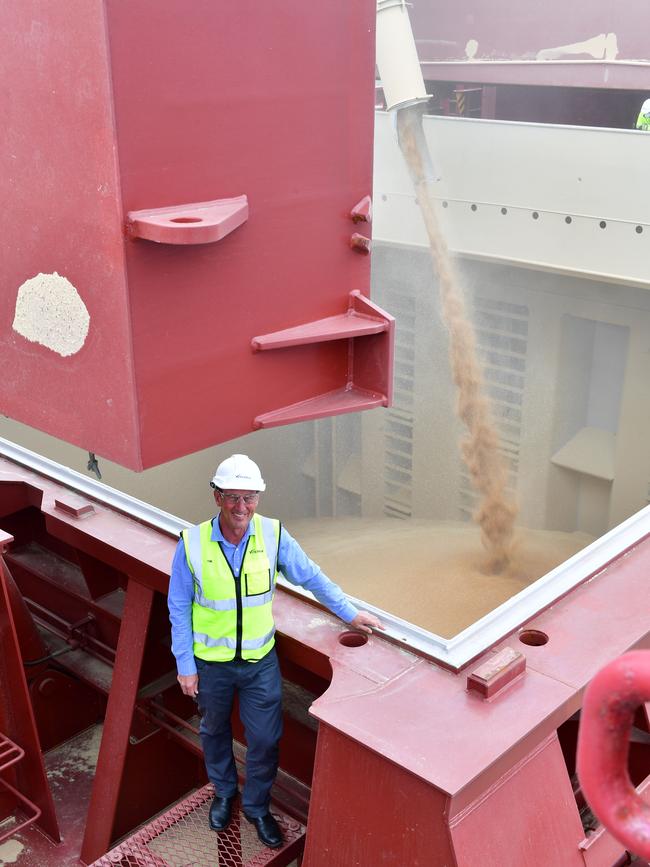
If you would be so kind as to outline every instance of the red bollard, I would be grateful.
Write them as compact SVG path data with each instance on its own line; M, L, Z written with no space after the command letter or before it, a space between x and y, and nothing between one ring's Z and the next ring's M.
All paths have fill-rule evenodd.
M642 704L650 700L650 651L632 651L611 662L597 674L586 689L582 711L577 751L577 772L583 792L595 815L610 832L632 852L644 858L650 857L650 806L639 797L629 777L627 766L630 734L636 709Z

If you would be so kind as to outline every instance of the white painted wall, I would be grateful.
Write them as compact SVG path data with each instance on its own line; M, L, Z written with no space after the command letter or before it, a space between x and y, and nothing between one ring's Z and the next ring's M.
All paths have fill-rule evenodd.
M439 214L451 249L458 253L569 273L589 275L615 282L633 282L650 288L650 200L645 192L650 188L650 135L635 131L430 116L424 119L425 136L440 180L432 186L440 205ZM384 112L376 113L374 216L373 233L374 239L427 247L427 239L413 189L396 142L393 117Z

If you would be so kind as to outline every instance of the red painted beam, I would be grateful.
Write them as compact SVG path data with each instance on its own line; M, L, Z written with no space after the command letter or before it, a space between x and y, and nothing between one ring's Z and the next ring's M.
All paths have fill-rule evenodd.
M113 678L96 772L81 853L82 863L90 864L109 849L111 841L129 741L129 736L139 683L153 597L153 591L130 579L128 584L123 618L118 643Z

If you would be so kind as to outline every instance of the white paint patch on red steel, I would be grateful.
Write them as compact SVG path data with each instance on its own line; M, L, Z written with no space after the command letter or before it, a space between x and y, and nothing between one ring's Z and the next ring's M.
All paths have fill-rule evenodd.
M16 840L10 840L0 846L0 865L7 865L15 863L18 859L24 848L23 844Z
M25 282L18 288L13 325L15 331L29 341L38 343L63 357L74 355L84 346L89 330L90 318L87 308L77 290L67 278L55 272L49 274L41 273Z

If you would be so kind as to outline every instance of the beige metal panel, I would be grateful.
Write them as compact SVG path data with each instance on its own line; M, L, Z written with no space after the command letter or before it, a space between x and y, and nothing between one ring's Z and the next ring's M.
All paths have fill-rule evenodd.
M631 334L621 406L620 423L616 438L616 473L611 493L608 526L614 527L647 500L650 480L650 450L648 446L650 439L650 315L635 311L630 324Z
M650 237L650 202L644 192L650 185L650 136L637 131L558 126L456 118L428 117L424 120L425 133L439 179L433 186L440 201L440 215L451 249L462 254L517 263L528 267L591 275L611 281L650 285L646 254ZM397 145L391 116L380 112L376 118L374 238L410 245L427 246L427 238L408 174Z

